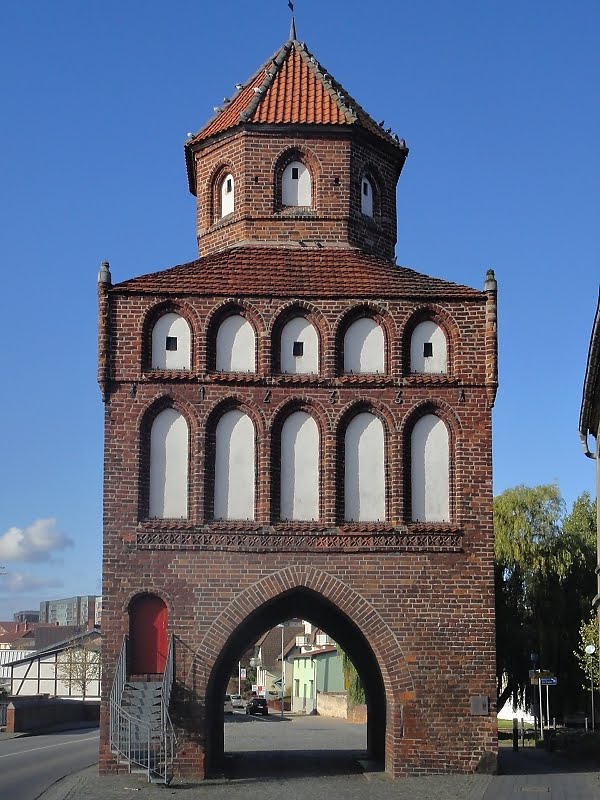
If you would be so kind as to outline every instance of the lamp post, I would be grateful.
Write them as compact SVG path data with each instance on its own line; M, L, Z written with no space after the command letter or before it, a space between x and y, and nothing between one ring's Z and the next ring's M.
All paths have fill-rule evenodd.
M585 648L585 653L589 656L590 660L590 677L591 699L591 722L592 732L595 728L594 697L594 690L593 667L593 655L596 651L596 647L592 644L588 644Z
M284 715L284 699L285 677L284 649L284 623L282 623L277 626L281 628L281 706L280 704L281 712L281 719Z

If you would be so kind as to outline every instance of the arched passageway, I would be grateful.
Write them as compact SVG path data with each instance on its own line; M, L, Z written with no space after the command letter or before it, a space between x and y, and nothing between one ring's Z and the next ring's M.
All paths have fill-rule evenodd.
M232 632L216 660L208 682L206 696L206 729L205 752L207 773L218 771L222 768L224 754L223 699L228 681L242 653L266 631L280 623L292 618L300 618L309 621L328 633L348 655L359 673L365 690L367 709L367 747L369 758L383 763L385 755L386 711L386 696L381 670L373 651L364 635L352 620L329 600L313 590L302 586L283 593L258 607Z

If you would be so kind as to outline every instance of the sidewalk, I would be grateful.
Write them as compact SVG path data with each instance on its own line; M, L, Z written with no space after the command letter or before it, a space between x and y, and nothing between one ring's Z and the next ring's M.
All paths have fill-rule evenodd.
M173 781L171 785L148 784L144 775L98 776L97 767L92 767L64 778L44 793L38 800L120 800L133 797L146 800L175 795L182 800L243 800L281 800L283 790L287 800L299 800L316 795L332 800L460 800L504 800L544 798L548 800L600 800L600 771L591 767L566 761L562 756L528 748L515 753L503 747L500 754L501 775L439 775L389 781L383 773L330 775L301 777L286 777L284 770L278 776L266 779L243 777L239 779L217 779L194 783Z

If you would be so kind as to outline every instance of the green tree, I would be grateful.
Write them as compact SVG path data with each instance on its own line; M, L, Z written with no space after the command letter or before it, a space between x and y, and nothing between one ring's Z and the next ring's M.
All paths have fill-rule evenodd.
M348 702L350 707L365 703L365 692L360 677L348 655L338 646L338 650L340 654L342 662L342 668L344 676L344 682L347 689Z
M585 680L583 688L587 691L593 678L594 689L600 687L600 647L598 621L597 615L594 612L589 619L581 625L580 632L580 644L578 649L574 653L578 663L585 676ZM585 651L585 647L590 644L595 646L595 653L590 656Z
M594 594L595 538L595 507L587 494L580 495L567 515L558 487L553 484L534 487L519 486L505 491L494 500L498 704L500 708L510 697L515 705L527 701L530 690L529 673L532 652L539 655L538 666L552 670L559 678L559 686L554 695L556 711L577 703L572 686L581 684L576 679L578 665L573 654L582 620L589 615L589 604Z

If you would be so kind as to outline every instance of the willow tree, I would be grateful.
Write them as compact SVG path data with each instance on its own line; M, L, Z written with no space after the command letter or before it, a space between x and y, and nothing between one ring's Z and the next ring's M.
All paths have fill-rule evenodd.
M580 624L589 614L589 605L595 592L595 540L594 505L586 493L578 497L570 514L566 514L564 502L556 485L544 485L535 487L520 486L507 490L494 499L497 667L498 707L510 699L515 706L526 701L530 684L529 671L534 665L550 670L559 677L559 687L554 694L559 706L566 707L573 698L566 697L571 690L578 668L573 652L577 646ZM537 664L532 663L531 654L537 654Z

